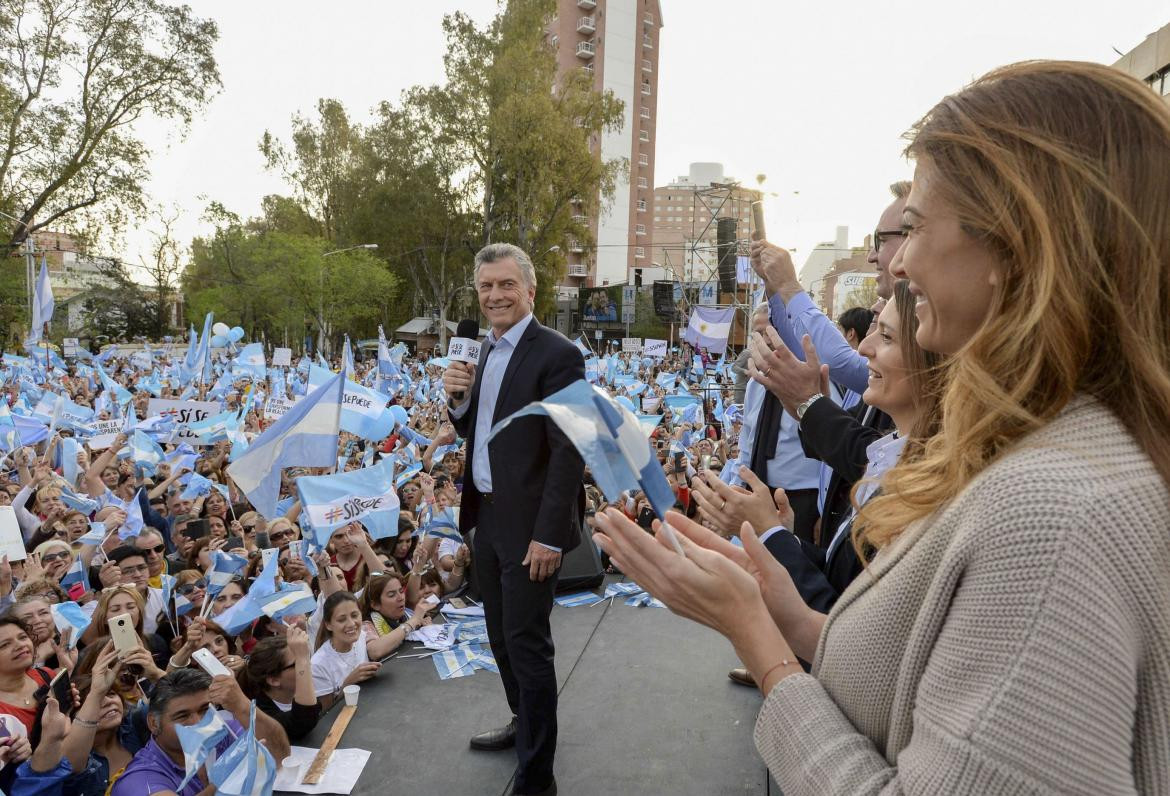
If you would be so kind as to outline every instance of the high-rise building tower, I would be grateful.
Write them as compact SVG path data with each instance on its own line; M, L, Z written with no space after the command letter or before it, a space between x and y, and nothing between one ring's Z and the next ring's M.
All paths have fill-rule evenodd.
M619 131L605 131L597 147L602 159L627 158L629 172L619 178L612 202L602 204L599 216L587 219L597 244L594 251L569 243L567 287L597 286L631 282L632 269L649 265L653 240L652 209L654 174L659 32L662 24L659 0L558 0L556 16L548 23L548 36L557 53L558 70L584 69L592 73L596 90L612 92L624 105L624 123Z

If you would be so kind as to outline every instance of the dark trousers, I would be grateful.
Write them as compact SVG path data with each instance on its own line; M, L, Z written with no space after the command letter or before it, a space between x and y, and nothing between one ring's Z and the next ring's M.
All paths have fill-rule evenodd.
M485 500L479 509L474 540L474 565L491 646L511 710L517 718L516 750L518 765L514 788L517 793L537 793L551 785L557 736L557 684L554 665L554 649L549 619L558 574L539 583L529 580L529 569L507 553L502 538L508 521L493 504Z
M795 519L793 531L796 536L811 543L814 539L814 529L819 516L817 504L818 498L818 490L814 489L792 490L786 492L787 499L794 512Z

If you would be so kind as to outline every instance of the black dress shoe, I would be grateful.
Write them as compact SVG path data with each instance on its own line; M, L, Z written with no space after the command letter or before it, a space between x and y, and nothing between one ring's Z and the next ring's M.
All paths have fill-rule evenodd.
M538 792L532 792L528 794L521 794L517 791L513 790L513 796L556 796L557 792L557 787L555 778L547 788Z
M481 733L472 737L469 744L472 749L487 751L497 751L512 748L515 744L517 720L514 716L506 726Z

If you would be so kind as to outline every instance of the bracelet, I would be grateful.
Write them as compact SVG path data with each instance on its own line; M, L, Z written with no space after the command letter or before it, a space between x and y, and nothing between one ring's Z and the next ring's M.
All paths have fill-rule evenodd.
M772 672L783 666L792 665L800 666L799 661L784 659L766 671L759 681L759 688L766 698L767 694L763 690L765 682Z
M89 728L97 728L100 722L87 720L79 717L75 717L72 722L73 724Z

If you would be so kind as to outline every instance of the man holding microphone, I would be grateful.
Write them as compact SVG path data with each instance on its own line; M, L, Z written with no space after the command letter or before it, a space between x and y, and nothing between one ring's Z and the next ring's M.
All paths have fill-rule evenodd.
M532 315L536 289L535 269L524 250L509 244L488 244L475 257L475 282L481 310L492 329L481 347L477 366L453 360L443 376L451 417L459 434L467 439L467 460L460 514L460 531L465 534L474 527L473 564L483 603L490 642L514 718L507 725L472 737L472 749L500 750L515 746L518 762L513 794L556 794L553 766L557 734L557 690L549 616L562 555L580 543L584 513L583 459L549 418L521 417L488 446L485 440L493 424L585 377L581 352L560 333L542 326Z

